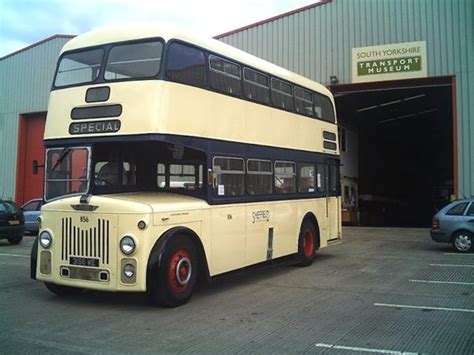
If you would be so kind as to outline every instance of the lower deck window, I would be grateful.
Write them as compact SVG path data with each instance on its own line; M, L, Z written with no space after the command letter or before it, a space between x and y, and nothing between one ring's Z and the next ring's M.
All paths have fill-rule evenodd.
M199 188L202 186L202 165L186 164L169 164L159 163L157 167L157 184L160 189L168 188L169 189L184 189L191 190Z
M245 180L244 160L238 158L216 157L213 160L213 188L215 196L240 196L244 194L245 186L244 180Z
M299 164L299 170L298 191L301 192L314 192L316 184L315 183L315 166L312 164Z
M99 161L95 163L94 171L95 177L94 181L97 186L103 186L110 185L118 186L136 185L136 166L134 162L126 161L108 160L110 161Z
M275 191L278 193L292 193L296 192L296 168L295 163L291 162L275 162Z
M247 191L249 195L271 194L273 189L272 186L272 178L273 174L271 161L259 160L247 160Z

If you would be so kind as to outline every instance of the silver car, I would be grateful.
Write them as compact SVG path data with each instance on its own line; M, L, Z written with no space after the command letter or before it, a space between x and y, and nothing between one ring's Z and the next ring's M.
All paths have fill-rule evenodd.
M447 243L451 243L458 252L466 253L474 250L474 198L469 199L458 200L451 203L444 207L434 216L432 221L431 236L434 241Z
M41 198L37 198L29 201L24 204L21 208L23 212L25 220L25 234L37 234L39 229L38 217L40 216L40 209L43 204L43 200Z

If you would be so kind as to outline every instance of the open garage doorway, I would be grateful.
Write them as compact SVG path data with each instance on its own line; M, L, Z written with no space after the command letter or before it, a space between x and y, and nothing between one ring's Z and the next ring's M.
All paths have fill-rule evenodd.
M447 203L456 191L456 164L455 155L456 143L455 129L456 119L453 105L455 95L453 88L454 78L449 77L332 86L331 89L335 95L340 128L341 168L341 177L343 208L343 219L346 223L372 226L428 227L435 212Z

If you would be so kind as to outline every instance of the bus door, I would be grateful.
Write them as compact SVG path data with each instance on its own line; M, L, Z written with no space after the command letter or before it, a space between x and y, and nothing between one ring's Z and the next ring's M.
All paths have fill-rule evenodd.
M320 197L318 200L316 209L318 221L321 233L321 238L328 239L329 237L328 223L329 219L329 205L328 182L327 178L328 172L328 165L323 163L318 163L316 171L316 181L317 191Z
M339 223L340 213L339 199L338 197L340 189L339 172L339 162L334 159L327 159L326 162L326 173L327 171L326 178L327 181L326 198L328 225L329 240L333 239L337 239L339 236Z

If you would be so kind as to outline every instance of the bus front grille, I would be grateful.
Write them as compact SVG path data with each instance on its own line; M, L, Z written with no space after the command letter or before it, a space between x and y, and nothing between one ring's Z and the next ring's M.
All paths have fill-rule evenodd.
M103 219L98 219L96 225L88 229L85 229L75 226L71 217L62 218L61 225L62 232L61 241L61 260L67 260L72 256L79 257L96 258L100 260L102 264L109 264L110 228L110 221Z

